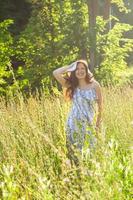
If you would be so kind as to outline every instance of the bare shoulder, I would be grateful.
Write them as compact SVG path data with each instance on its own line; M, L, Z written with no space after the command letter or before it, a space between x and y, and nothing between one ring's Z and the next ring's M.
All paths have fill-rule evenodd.
M97 89L101 89L101 87L100 83L96 80L93 81L93 86Z

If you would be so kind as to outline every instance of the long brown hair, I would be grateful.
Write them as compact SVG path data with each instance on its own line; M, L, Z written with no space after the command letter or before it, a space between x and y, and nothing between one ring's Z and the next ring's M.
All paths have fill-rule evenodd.
M74 92L78 85L78 80L76 76L75 77L75 73L76 69L75 70L71 72L67 72L66 76L64 77L66 80L66 82L68 86L67 88L63 88L63 94L66 101L68 101L72 100ZM83 63L85 67L86 71L86 75L85 79L87 83L92 83L94 79L93 74L90 72L87 61L85 60L79 60L78 59L77 64L79 63Z

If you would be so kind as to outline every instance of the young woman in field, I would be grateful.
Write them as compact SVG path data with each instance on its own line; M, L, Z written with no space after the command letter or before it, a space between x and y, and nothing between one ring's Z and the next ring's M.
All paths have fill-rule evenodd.
M84 60L78 60L70 65L59 68L53 71L53 75L60 84L62 85L64 93L66 99L70 100L72 102L72 106L68 116L67 119L65 127L66 133L67 144L72 144L78 148L78 149L82 150L84 143L86 135L90 136L88 138L88 145L93 146L95 143L97 138L93 135L92 127L94 127L96 131L97 135L99 130L101 122L102 106L102 96L101 87L99 83L94 78L88 67L88 63ZM97 103L98 107L97 106L98 110L96 118L95 117L95 108L94 104ZM63 78L63 74L67 74L67 76ZM96 119L94 125L94 118Z

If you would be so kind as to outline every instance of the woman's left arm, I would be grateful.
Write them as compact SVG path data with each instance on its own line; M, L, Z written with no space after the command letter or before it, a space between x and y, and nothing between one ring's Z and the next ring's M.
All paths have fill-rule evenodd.
M103 105L103 97L100 84L96 81L95 80L95 84L97 99L98 111L96 123L96 131L99 131L102 119L102 115Z

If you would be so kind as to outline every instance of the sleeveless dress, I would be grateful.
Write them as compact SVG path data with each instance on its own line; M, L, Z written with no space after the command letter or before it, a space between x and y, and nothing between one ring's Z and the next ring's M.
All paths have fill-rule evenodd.
M72 104L70 111L68 114L67 119L65 126L66 136L66 140L70 142L70 144L76 144L77 148L79 148L81 151L85 141L85 138L88 134L88 145L89 147L93 147L96 142L96 139L93 134L93 123L95 112L95 105L97 97L95 88L88 88L84 89L76 88L73 95Z

